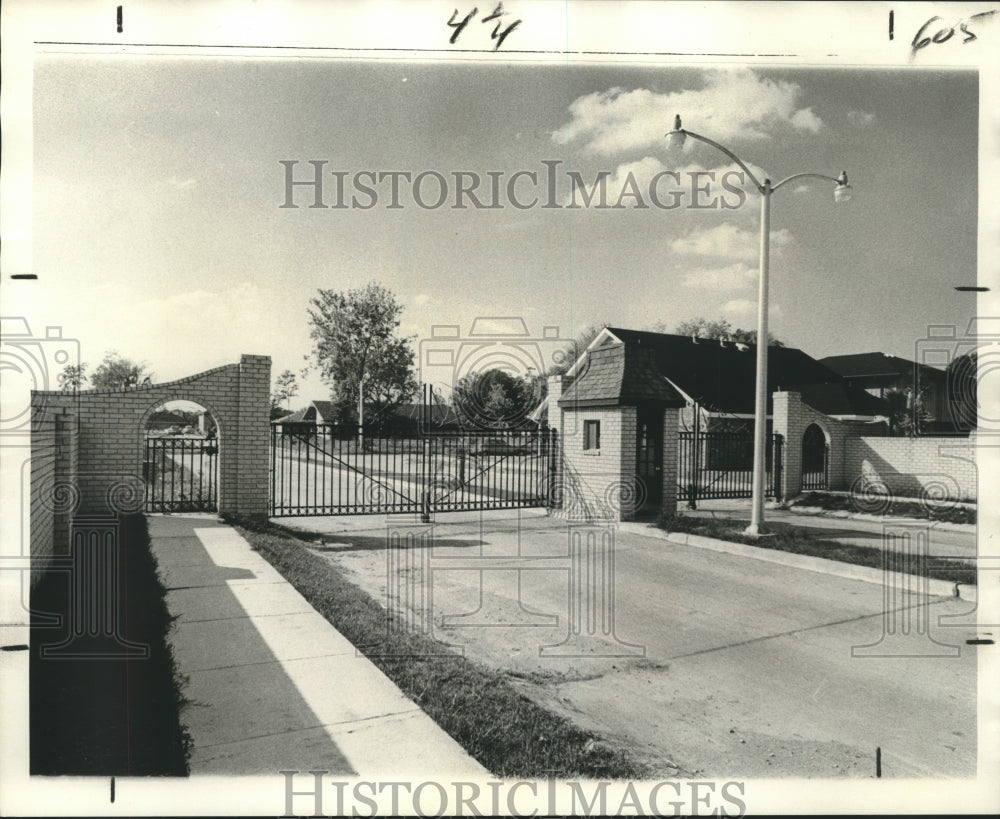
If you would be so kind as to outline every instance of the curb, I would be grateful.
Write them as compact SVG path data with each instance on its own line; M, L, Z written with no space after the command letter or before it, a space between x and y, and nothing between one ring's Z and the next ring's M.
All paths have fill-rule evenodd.
M941 521L936 521L926 518L917 518L901 516L884 516L862 513L823 509L819 507L797 506L775 507L792 514L814 517L824 517L841 519L860 520L882 523L890 521L906 524L926 525L939 530L975 533L977 524L971 523L964 524Z
M623 522L618 525L623 531L664 540L673 543L726 553L843 578L884 585L887 573L880 569L850 564L824 558L795 554L685 533L669 533L655 527L631 522ZM977 587L943 580L926 578L927 590L930 595L945 597L957 597L975 602ZM894 586L903 586L913 575L898 573L889 573Z

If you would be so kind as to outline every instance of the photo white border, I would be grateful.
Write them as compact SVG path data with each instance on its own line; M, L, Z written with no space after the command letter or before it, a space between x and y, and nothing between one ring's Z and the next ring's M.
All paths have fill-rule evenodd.
M1000 193L1000 18L977 27L978 41L962 44L957 40L913 53L910 44L919 27L934 14L953 21L996 8L986 3L850 3L608 2L504 1L505 8L524 21L499 52L448 47L446 22L457 2L351 2L339 4L266 0L210 0L206 2L124 2L124 34L115 33L115 2L7 0L2 6L3 88L0 106L3 128L2 218L3 262L0 298L4 315L32 315L45 282L11 282L11 274L31 271L32 66L36 53L52 50L149 54L186 53L258 56L293 53L342 59L470 60L492 62L696 64L726 62L775 66L974 68L980 72L980 116L978 281L993 290L979 294L977 316L1000 316ZM282 776L143 780L118 778L115 803L109 801L108 778L28 778L26 652L22 669L12 654L4 654L0 668L0 815L174 814L185 815L279 814L285 805ZM994 773L1000 769L996 715L1000 647L980 651L979 676L980 777L976 780L748 780L744 798L750 813L998 812L1000 804ZM1000 446L980 450L980 498L999 498ZM1000 510L979 504L979 553L989 554L990 537L1000 532ZM1000 572L979 585L981 612L1000 612ZM21 503L7 493L2 499L7 521ZM893 12L894 39L888 37L888 12Z

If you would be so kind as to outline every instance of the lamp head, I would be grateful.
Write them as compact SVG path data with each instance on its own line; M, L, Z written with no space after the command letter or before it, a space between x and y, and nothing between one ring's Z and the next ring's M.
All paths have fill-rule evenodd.
M848 182L846 171L843 171L837 179L837 185L834 191L834 199L836 203L840 203L849 201L851 197L852 189Z
M682 127L681 118L678 113L675 117L673 130L664 135L669 138L669 144L671 148L681 149L685 143L686 138L686 134Z

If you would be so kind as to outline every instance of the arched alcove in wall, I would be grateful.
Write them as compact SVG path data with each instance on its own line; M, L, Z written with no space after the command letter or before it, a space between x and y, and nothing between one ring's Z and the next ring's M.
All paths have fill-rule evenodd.
M218 511L219 487L219 458L223 435L217 415L200 402L187 399L171 399L158 402L149 408L143 417L141 428L143 439L143 479L145 484L146 510L153 512L195 512Z
M829 447L829 434L818 424L814 422L808 425L803 433L801 451L802 489L826 489L828 477Z

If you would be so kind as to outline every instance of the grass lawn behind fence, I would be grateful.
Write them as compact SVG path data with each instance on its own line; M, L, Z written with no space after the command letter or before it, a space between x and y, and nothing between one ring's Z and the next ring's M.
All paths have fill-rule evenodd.
M578 729L567 720L544 709L516 690L502 673L487 668L460 655L448 653L440 643L420 635L389 628L389 614L383 606L348 580L329 561L309 551L307 544L285 528L271 523L236 519L229 521L335 628L374 662L398 687L495 776L533 778L547 777L640 778L649 772L622 750L612 749L592 733Z
M911 500L895 498L890 495L880 496L876 494L859 497L855 497L847 493L807 492L790 501L789 507L808 507L834 511L908 517L960 524L975 524L977 520L977 509L944 501L940 502Z
M656 524L666 531L692 534L774 550L829 559L851 564L876 568L883 568L882 549L851 544L815 537L808 530L779 522L772 521L767 524L770 534L760 537L747 536L744 532L748 521L696 517L679 514L662 516ZM927 567L927 577L963 584L976 584L976 569L972 563L959 559L933 560Z

